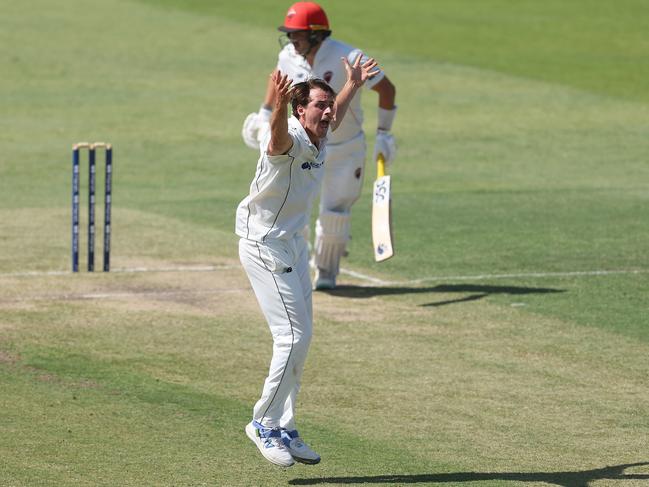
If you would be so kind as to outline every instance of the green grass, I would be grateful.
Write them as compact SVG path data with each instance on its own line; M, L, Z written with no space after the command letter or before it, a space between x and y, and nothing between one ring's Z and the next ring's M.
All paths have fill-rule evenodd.
M647 381L649 265L648 258L649 154L647 6L641 1L441 1L325 3L336 36L357 44L379 59L396 85L399 110L394 129L400 150L392 172L397 257L383 264L373 263L370 240L370 189L375 169L368 162L364 193L354 208L350 254L343 267L390 282L382 288L344 274L340 291L315 296L316 333L307 365L299 413L300 429L324 457L322 465L281 471L266 464L241 432L263 381L270 353L270 337L238 263L233 214L254 172L255 155L239 139L244 114L257 109L277 51L277 30L288 4L277 1L130 0L4 2L0 25L0 59L3 111L0 126L0 477L4 486L153 485L157 486L242 485L374 485L644 485L649 471L645 463L649 418ZM83 275L19 274L69 270L71 145L82 140L112 141L115 149L113 268L215 266L212 272L156 272ZM363 97L371 148L377 98L370 92Z
M396 55L417 61L472 66L516 76L569 86L605 95L647 102L649 98L644 81L649 74L647 63L643 62L649 49L649 42L645 33L649 7L643 0L627 0L618 4L601 0L577 1L491 0L411 0L405 7L395 2L375 3L370 16L366 3L334 1L323 3L335 35L363 48ZM246 0L239 2L191 0L180 3L174 0L140 0L146 3L229 20L249 29L263 29L262 40L272 45L279 34L272 29L281 24L289 4L280 1ZM249 54L260 61L269 62L256 51Z

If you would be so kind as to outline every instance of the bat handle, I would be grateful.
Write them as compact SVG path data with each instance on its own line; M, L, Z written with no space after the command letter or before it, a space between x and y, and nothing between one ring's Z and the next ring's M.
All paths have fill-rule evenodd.
M379 178L385 176L385 159L382 153L379 153L377 157L377 178Z

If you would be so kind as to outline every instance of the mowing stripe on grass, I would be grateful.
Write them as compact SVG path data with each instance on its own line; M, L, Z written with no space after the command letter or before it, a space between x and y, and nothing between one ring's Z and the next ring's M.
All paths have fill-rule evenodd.
M463 280L482 280L516 278L541 278L564 277L584 277L618 275L633 275L649 273L649 269L629 269L605 270L550 272L540 272L493 274L431 276L410 280L385 280L342 267L340 273L378 286L395 285L414 285L434 281ZM240 269L238 265L200 265L198 266L187 266L152 268L141 267L133 268L122 268L114 269L111 273L189 272L211 272L225 270ZM0 277L38 277L72 275L71 271L30 271L24 272L0 273Z

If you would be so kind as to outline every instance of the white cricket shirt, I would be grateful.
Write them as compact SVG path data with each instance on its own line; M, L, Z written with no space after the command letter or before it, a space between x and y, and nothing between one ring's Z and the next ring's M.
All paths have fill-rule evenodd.
M323 78L338 94L346 82L346 72L341 58L346 57L351 65L361 51L334 39L326 38L316 53L313 66L309 65L305 58L295 52L294 46L290 43L280 50L277 67L282 73L286 74L296 83L305 81L311 77ZM359 90L351 101L344 119L335 132L332 132L328 140L328 144L337 144L345 142L357 136L362 131L363 115L361 104L361 91ZM382 71L363 85L367 88L371 88L379 82L385 76ZM363 62L369 58L362 56Z
M319 191L323 176L326 138L321 139L320 150L313 144L297 118L291 116L288 120L288 133L294 143L286 155L269 156L266 152L270 139L270 135L261 143L261 155L258 161L255 176L250 186L249 195L241 201L236 212L236 226L235 231L238 236L248 239L262 242L268 239L289 239L301 231L308 222L311 203Z

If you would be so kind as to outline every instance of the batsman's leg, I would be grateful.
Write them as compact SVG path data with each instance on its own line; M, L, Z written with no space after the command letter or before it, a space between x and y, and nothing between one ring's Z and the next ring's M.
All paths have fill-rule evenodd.
M331 289L335 287L336 283L336 277L339 272L339 268L340 260L345 251L350 231L350 221L351 215L347 213L341 213L329 211L322 211L316 223L316 236L314 246L315 256L316 274L314 284L314 289Z
M314 261L316 269L316 275L314 281L314 289L330 289L335 287L340 265L340 260L346 253L347 244L350 236L351 208L360 196L362 187L364 172L365 146L364 138L359 137L340 146L328 147L328 154L320 200L320 211L316 226L314 246Z

